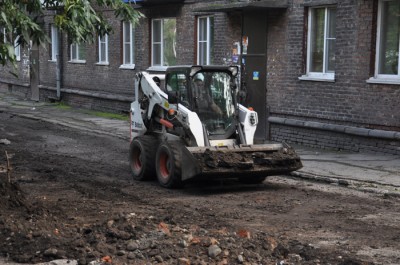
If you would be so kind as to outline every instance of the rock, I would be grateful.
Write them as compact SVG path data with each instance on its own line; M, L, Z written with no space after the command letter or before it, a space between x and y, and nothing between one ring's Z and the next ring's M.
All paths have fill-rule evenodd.
M269 251L273 252L278 245L277 240L276 242L275 238L271 237L267 237L264 242L263 247L265 250L269 250Z
M8 145L12 143L8 140L6 139L5 139L0 139L0 144Z
M288 258L290 261L296 263L294 264L298 264L302 261L302 257L301 256L297 254L291 254L293 253L289 254L288 253Z
M148 253L148 255L152 257L156 256L160 254L160 250L156 249L151 249Z
M134 251L138 249L139 247L139 245L138 244L134 242L130 242L129 244L128 242L126 249L129 251Z
M135 257L139 259L145 259L144 255L138 250L137 250L133 253L135 253Z
M222 250L221 249L218 245L211 245L208 249L208 255L212 258L216 258L220 253L221 255Z
M123 250L119 250L115 253L119 256L123 256L127 253Z
M107 223L107 227L110 228L113 226L114 222L114 220L109 220Z
M160 255L156 255L158 256L155 256L155 260L160 263L164 262L163 261L163 259Z
M57 249L53 248L51 248L44 251L44 256L49 257L57 257L58 253Z
M78 263L78 261L74 260L62 259L58 259L60 260L54 260L48 263L50 265L77 265ZM36 264L39 265L41 264Z
M178 261L178 265L190 265L190 260L186 258L179 258Z
M187 248L188 246L188 242L187 244L186 240L182 240L179 242L179 246L181 246L183 248Z
M127 259L132 260L136 259L136 257L135 253L131 252L129 254L128 252Z
M238 255L238 259L237 257L239 263L243 263L244 261L244 259L242 255Z

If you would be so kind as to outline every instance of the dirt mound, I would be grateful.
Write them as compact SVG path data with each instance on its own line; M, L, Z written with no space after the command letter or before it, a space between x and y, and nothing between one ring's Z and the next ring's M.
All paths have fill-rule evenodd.
M26 207L30 205L30 204L26 202L25 197L18 183L5 181L0 178L0 211L4 212L7 209L17 207Z

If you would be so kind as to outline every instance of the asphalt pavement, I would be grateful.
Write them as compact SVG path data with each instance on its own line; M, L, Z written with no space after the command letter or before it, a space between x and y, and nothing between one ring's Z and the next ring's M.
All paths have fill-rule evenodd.
M364 153L340 151L321 149L315 149L303 146L294 146L301 158L303 163L303 168L291 174L291 177L323 182L335 185L341 185L360 190L372 192L381 193L386 196L395 196L400 197L400 156L375 153ZM6 90L0 88L0 111L22 117L36 120L40 120L92 133L114 136L129 141L129 121L100 117L95 113L83 109L73 108L66 106L59 106L53 103L29 101L22 96L11 94ZM0 133L0 140L3 138Z

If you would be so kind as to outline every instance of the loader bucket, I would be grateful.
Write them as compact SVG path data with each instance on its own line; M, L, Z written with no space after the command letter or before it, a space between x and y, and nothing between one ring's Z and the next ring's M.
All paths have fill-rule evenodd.
M301 168L302 164L299 157L291 147L280 144L258 144L256 145L224 146L200 147L188 147L182 146L182 180L186 180L195 177L230 178L241 178L264 177L272 175L277 175L286 174Z

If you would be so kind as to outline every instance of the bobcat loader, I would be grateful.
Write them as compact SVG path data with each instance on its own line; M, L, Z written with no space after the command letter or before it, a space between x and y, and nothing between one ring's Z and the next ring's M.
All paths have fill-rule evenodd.
M258 119L257 113L251 109L237 103L237 86L238 66L176 66L168 68L165 75L157 75L141 72L136 75L135 82L135 99L131 104L131 140L129 156L133 178L137 180L146 180L157 176L160 185L167 188L179 188L188 180L197 177L224 178L235 178L244 183L261 183L269 175L285 174L301 168L302 164L298 156L293 149L286 144L277 143L259 144L254 144L254 134L257 127Z

